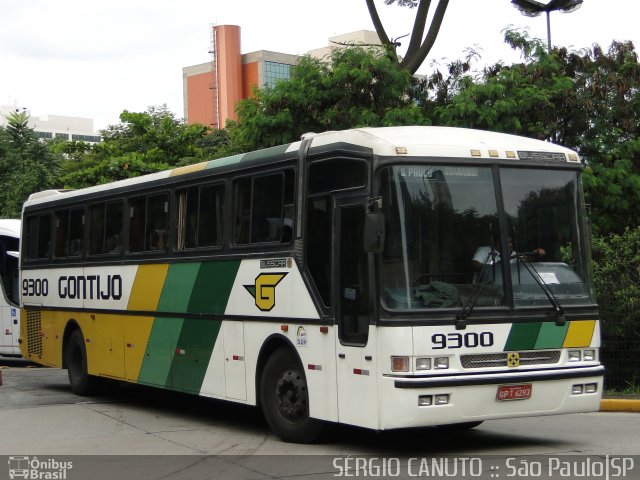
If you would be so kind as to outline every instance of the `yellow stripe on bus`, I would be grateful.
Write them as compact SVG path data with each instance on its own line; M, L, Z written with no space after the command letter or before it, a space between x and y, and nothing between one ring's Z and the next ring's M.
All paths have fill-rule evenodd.
M586 321L571 321L563 344L563 348L578 347L586 347L590 346L594 331L596 322L595 320L590 320Z
M136 317L128 322L125 329L125 361L126 379L129 381L137 381L144 358L154 321L154 317Z
M170 264L154 264L152 265L142 265L138 267L128 303L128 310L137 311L156 311Z
M191 165L176 168L172 170L170 175L171 177L190 173L204 170L207 164L207 162Z

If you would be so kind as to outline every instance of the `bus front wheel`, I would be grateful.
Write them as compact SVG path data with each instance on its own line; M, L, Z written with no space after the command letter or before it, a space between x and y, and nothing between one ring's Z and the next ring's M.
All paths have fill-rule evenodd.
M318 440L324 428L323 422L309 417L309 399L306 378L301 364L287 348L280 348L273 353L267 361L261 378L260 389L260 399L262 408L266 421L273 432L284 441L298 443L311 443Z
M96 379L88 374L88 368L85 341L81 331L77 329L70 336L65 352L65 358L68 371L69 380L72 392L77 395L84 396L91 395L95 389Z

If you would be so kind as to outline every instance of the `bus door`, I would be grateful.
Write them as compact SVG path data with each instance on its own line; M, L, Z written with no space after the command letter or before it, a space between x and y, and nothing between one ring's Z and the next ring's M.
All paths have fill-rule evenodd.
M374 428L378 426L377 409L377 389L375 361L375 342L370 331L371 305L370 282L368 256L364 249L364 225L367 206L367 198L335 198L334 249L334 301L336 316L336 338L338 401L338 414L340 422Z

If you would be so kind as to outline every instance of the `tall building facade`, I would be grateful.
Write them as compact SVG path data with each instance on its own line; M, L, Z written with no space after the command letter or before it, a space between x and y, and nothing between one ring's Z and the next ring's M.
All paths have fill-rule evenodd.
M289 78L291 67L296 64L299 57L295 55L265 51L259 51L246 54L241 53L240 27L233 25L213 26L210 52L211 58L209 62L183 68L184 117L188 123L199 123L215 128L224 128L227 120L237 120L235 109L239 100L250 97L254 86L274 85L278 78Z
M254 88L266 86L273 87L278 80L290 78L291 70L300 57L296 55L262 50L245 54L241 54L241 34L239 26L231 25L213 26L212 31L209 62L183 68L183 83L184 117L188 124L199 123L214 128L224 128L228 120L237 120L235 109L239 100L250 97ZM328 46L308 52L312 57L321 58L329 54L332 49L351 44L380 44L377 33L363 30L329 38Z

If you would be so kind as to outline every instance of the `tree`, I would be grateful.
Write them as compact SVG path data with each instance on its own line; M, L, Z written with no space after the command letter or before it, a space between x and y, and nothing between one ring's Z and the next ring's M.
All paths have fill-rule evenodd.
M390 39L386 32L378 13L374 0L365 0L376 31L381 42L386 48L391 60L411 74L415 73L425 60L434 45L450 0L439 0L426 35L425 31L432 0L383 0L388 5L396 3L400 6L405 6L411 8L418 6L408 48L405 55L401 60L395 53L398 44L397 39Z
M478 75L474 75L465 61L451 62L448 76L436 71L425 81L427 92L423 92L422 103L427 115L435 124L468 127L518 134L554 142L577 150L586 166L584 179L588 200L591 205L595 230L601 234L620 233L626 228L640 225L640 142L640 66L633 44L629 42L613 42L607 51L596 45L590 50L570 51L564 48L547 51L542 40L530 39L525 33L509 30L505 32L505 42L522 53L523 62L507 66L500 63L488 67Z
M2 187L0 191L0 216L14 218L20 218L22 205L29 195L35 192L56 187L58 183L60 167L62 160L62 156L49 150L46 144L37 138L33 129L28 126L29 117L25 112L11 114L7 117L8 123L6 128L0 127L0 183Z
M290 80L279 81L273 88L256 89L252 98L243 100L238 105L239 121L232 131L231 139L245 150L268 147L298 140L303 133L368 126L383 126L409 124L423 124L425 119L420 108L413 100L411 88L413 80L407 71L400 69L379 49L359 47L350 47L333 50L328 62L304 56L293 70Z
M640 352L640 332L637 327L640 320L640 228L626 230L620 234L615 234L593 238L594 281L600 312L603 322L603 347L602 358L608 370L607 381L608 388L623 389L640 385L640 366L637 362L629 361L628 352ZM626 356L620 353L627 352Z
M165 106L150 107L144 112L135 112L123 111L120 116L121 123L110 126L101 132L104 141L95 145L89 151L81 153L66 163L63 178L64 184L71 188L80 188L155 172L178 166L199 162L203 160L211 149L205 144L201 144L208 131L203 125L188 125L177 119ZM67 150L72 147L67 143Z

